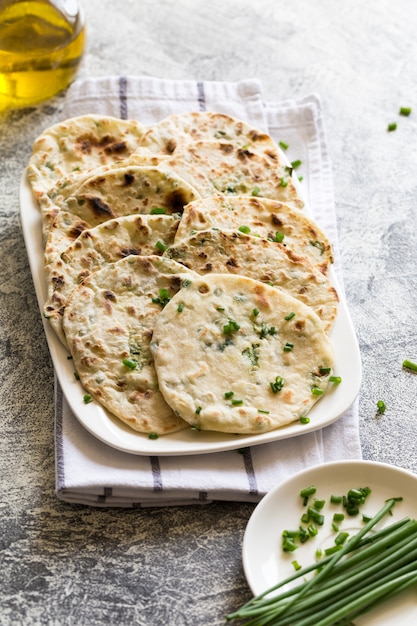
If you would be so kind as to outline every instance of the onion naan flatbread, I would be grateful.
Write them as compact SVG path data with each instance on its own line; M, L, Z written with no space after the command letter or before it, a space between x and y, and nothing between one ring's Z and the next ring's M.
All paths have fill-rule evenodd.
M243 276L214 274L193 281L176 294L167 304L156 321L153 329L152 350L160 389L167 403L189 424L198 429L240 434L257 434L272 430L301 418L306 414L325 391L333 363L332 344L323 330L320 320L311 309L283 291Z
M135 430L142 433L162 435L178 431L187 425L170 407L164 400L160 391L150 347L154 325L165 303L184 285L195 279L195 274L173 261L154 256L129 256L94 273L74 291L65 311L64 328L76 371L84 388L107 410Z

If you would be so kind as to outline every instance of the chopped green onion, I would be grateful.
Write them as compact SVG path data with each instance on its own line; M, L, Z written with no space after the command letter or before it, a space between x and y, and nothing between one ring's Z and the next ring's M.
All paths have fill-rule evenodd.
M240 326L235 320L229 319L229 323L223 326L223 330L224 334L230 334L239 330Z
M342 380L343 379L339 376L330 376L328 380L333 383L336 384L340 384Z
M344 515L343 513L334 513L333 517L333 521L338 522L339 522L343 521L345 516Z
M261 409L258 409L258 412L264 414L270 414L270 411Z
M317 396L321 396L324 392L322 389L316 386L312 386L311 389L311 391L312 395Z
M136 369L138 364L136 360L125 358L127 359L123 359L123 364L130 369Z
M275 394L279 392L283 387L285 383L284 379L280 376L276 376L275 380L272 382L270 382L270 387L273 393Z
M235 406L239 406L243 404L243 400L239 399L232 399L231 402L231 404Z
M287 187L288 185L288 179L282 178L280 182L280 186L283 187Z
M294 169L298 168L300 165L301 167L302 161L299 159L298 159L291 162L291 167Z
M198 406L195 411L195 415L196 413L197 415L201 413L202 407L200 406Z
M179 313L183 312L184 308L184 304L183 303L179 303L177 309L177 310Z
M410 115L412 111L411 107L400 107L399 112L400 115L404 116L408 116Z
M153 298L152 297L152 302L164 306L170 301L171 297L168 289L164 288L163 288L159 290L159 297Z
M167 245L165 245L162 241L158 240L155 245L158 250L162 252L165 252L167 249Z
M277 231L276 232L273 241L281 244L285 237L284 233Z
M91 402L92 402L92 396L90 394L86 394L83 396L83 400L85 404L87 404Z
M330 497L330 502L333 504L340 504L342 501L342 496L332 494Z
M294 344L287 341L283 348L283 351L286 352L292 351L294 347Z
M301 490L299 495L303 498L309 497L315 494L317 490L315 486L313 485L311 485Z
M302 424L306 424L310 423L310 418L307 416L301 416L299 419L300 423Z
M229 391L224 393L224 398L226 399L230 399L234 396L234 392L233 391Z
M259 195L261 190L260 189L258 186L255 186L252 191L251 194L253 196L257 196Z
M393 122L391 123L389 123L387 127L387 131L390 132L395 131L397 128L397 123Z
M279 145L283 150L287 150L289 146L288 144L283 141L279 141Z
M259 310L256 308L255 307L252 311L252 313L253 317L257 317L259 314Z
M74 376L76 380L80 380L80 377L77 371L74 371Z
M386 407L384 401L380 400L377 403L377 409L379 414L381 414L385 413Z
M295 315L294 311L289 313L283 318L287 321L291 320Z
M154 440L159 438L159 437L158 433L152 432L148 434L148 438Z
M338 545L343 545L347 539L349 535L349 533L347 532L341 532L336 536L335 540L335 544Z
M247 234L249 234L251 230L249 226L243 225L238 228L238 230L241 232Z
M298 562L297 560L294 560L291 562L295 570L298 571L302 567Z
M409 369L414 370L412 371L417 371L417 363L413 362L410 360L409 359L405 359L402 364L403 367Z
M165 214L167 213L167 209L162 207L155 207L151 209L150 214L153 215L161 214Z

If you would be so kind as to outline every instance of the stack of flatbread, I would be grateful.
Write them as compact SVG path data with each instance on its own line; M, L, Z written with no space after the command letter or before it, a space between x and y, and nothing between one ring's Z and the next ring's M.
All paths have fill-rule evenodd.
M136 121L90 115L71 119L47 129L34 143L27 174L40 209L48 294L43 313L73 358L76 374L91 398L134 430L155 437L187 428L228 433L261 434L297 420L307 421L307 413L326 391L333 368L333 352L329 332L337 314L338 296L328 276L333 259L331 242L306 213L290 164L270 136L241 121L216 113L196 112L170 116L149 128Z

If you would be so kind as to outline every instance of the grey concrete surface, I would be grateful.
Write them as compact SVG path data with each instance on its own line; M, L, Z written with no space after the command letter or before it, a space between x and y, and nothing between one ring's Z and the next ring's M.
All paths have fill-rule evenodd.
M417 376L401 369L403 358L417 359L417 4L411 0L332 1L236 0L84 0L88 29L88 49L79 75L139 74L182 79L220 80L261 79L268 100L302 97L315 91L322 99L329 148L333 159L333 180L347 300L359 340L363 363L363 382L360 394L360 432L364 458L394 464L417 473ZM35 137L58 118L62 96L37 107L0 115L0 511L0 625L96 626L100 625L201 626L224 624L224 615L251 597L241 565L241 538L254 505L229 503L147 510L99 510L59 503L54 495L53 414L53 373L19 224L18 185ZM384 399L387 413L376 417L376 402ZM411 117L398 116L399 106L413 106ZM388 122L398 123L396 132L387 132Z

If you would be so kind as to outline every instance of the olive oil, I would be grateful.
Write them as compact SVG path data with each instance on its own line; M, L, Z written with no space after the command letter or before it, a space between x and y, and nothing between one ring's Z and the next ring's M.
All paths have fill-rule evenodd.
M85 29L82 15L78 3L73 0L64 0L52 2L41 0L11 2L0 0L0 110L29 106L44 101L66 88L74 78L78 69L85 48Z

